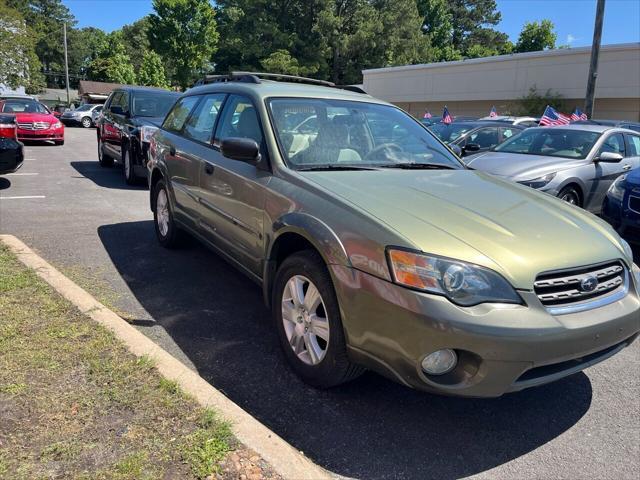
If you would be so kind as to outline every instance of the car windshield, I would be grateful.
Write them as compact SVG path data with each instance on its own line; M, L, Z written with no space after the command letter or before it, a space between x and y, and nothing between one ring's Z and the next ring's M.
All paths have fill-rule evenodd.
M431 131L443 141L446 142L452 142L459 138L463 134L476 127L476 125L471 123L454 123L450 124L438 123L430 127Z
M274 130L288 166L294 169L347 169L387 167L392 168L440 168L457 169L465 167L438 140L411 117L395 107L362 102L330 99L308 99L274 98L269 101Z
M81 105L77 108L76 107L75 111L89 111L95 105L89 104L85 104Z
M38 102L29 100L8 100L4 102L2 111L5 113L50 113L46 107L42 104Z
M170 92L163 92L135 92L133 99L133 115L143 117L165 117L168 112L174 104L177 99L178 95Z
M574 159L585 159L602 133L597 132L576 130L561 129L553 127L545 127L525 130L496 147L494 151L506 153L514 153L560 157Z

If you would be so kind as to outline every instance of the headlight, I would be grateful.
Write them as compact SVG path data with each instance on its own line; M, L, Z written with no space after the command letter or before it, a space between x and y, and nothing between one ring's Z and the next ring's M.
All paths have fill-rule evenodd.
M158 129L157 127L153 126L148 126L146 125L141 127L141 141L145 143L148 143L153 135Z
M471 306L483 303L509 303L522 304L522 300L511 285L497 273L483 267L459 261L402 250L394 249L388 249L388 256L395 283L411 288L431 293L445 296L454 303L463 306Z
M63 124L59 121L58 121L52 125L51 128L56 129L62 128L63 126Z
M609 188L607 196L611 197L619 201L623 200L625 192L626 181L627 175L623 175L618 177Z
M541 177L536 178L531 180L519 181L518 183L532 188L537 189L541 188L545 186L555 178L556 174L555 172Z
M623 248L625 254L628 259L633 259L633 252L631 247L627 241L621 238L620 237L620 242Z

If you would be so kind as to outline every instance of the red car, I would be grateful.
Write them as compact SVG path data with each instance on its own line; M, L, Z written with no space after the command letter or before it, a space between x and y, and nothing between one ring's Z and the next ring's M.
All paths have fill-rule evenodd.
M31 99L13 99L0 100L0 113L5 113L15 116L18 127L17 132L19 141L52 141L57 145L64 145L64 125L51 112L46 106L41 103Z

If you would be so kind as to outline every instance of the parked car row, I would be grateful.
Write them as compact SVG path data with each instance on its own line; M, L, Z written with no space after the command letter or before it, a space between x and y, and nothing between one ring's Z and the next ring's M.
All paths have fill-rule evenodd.
M617 206L604 200L609 186L623 202L635 192L633 175L614 182L619 170L636 167L636 135L630 130L593 125L541 129L508 119L469 123L465 129L430 127L467 154L462 160L420 123L393 105L322 82L294 77L241 73L211 79L181 95L127 86L112 93L97 124L99 164L123 163L127 183L146 172L157 239L167 249L179 246L181 235L190 233L260 284L284 353L293 370L311 386L330 387L357 377L366 367L416 389L453 395L494 396L554 381L610 357L636 340L640 327L640 273L629 246L609 225L576 205L596 211L605 203L612 214ZM540 192L564 193L568 185L575 189L574 206Z

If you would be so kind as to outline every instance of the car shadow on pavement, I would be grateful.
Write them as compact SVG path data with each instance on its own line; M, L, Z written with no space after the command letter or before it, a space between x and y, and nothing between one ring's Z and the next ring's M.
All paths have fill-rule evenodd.
M101 167L97 161L75 161L70 163L73 168L83 177L91 180L97 185L104 188L128 190L137 190L146 189L147 187L144 179L140 179L137 185L128 185L125 181L123 170L120 164L115 164L111 167Z
M10 180L6 178L0 177L0 190L8 189L11 185L11 184Z
M591 383L585 374L580 373L549 385L493 399L466 399L442 397L411 390L370 372L345 386L323 391L314 389L301 382L285 364L268 311L262 303L261 289L216 255L192 240L183 248L173 251L163 249L157 244L152 221L101 225L98 234L115 267L142 306L164 328L205 379L324 468L343 476L372 479L425 478L451 479L463 477L491 469L540 447L572 427L589 409L592 397Z

